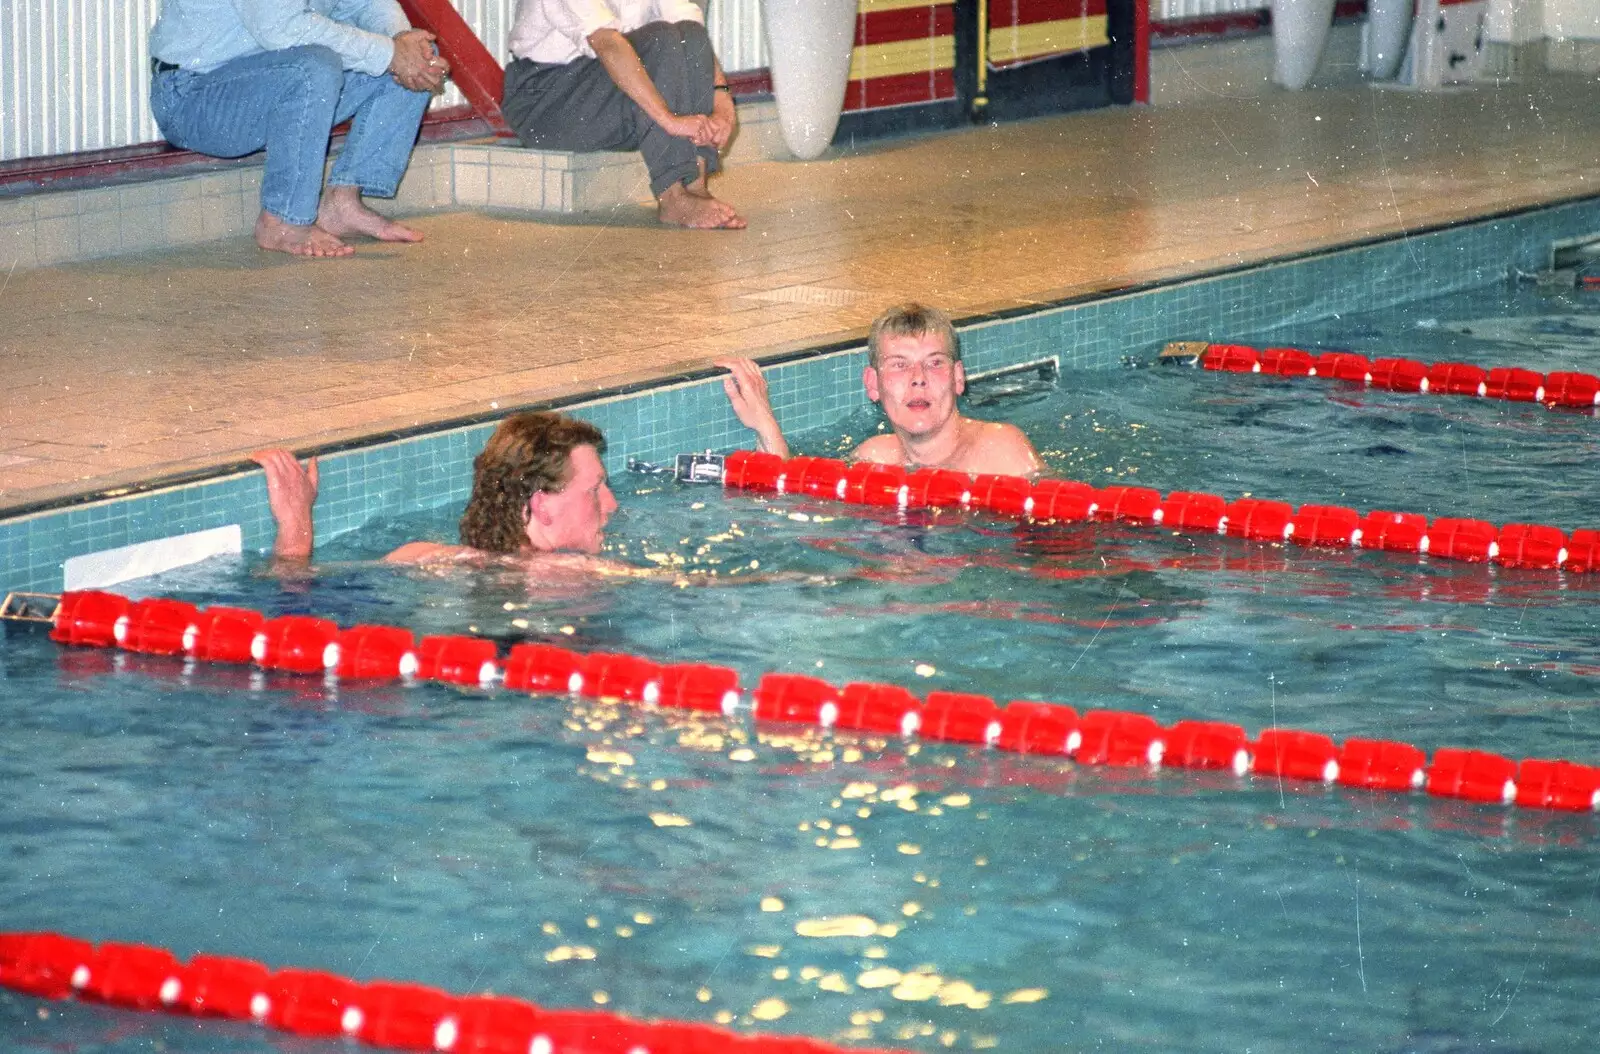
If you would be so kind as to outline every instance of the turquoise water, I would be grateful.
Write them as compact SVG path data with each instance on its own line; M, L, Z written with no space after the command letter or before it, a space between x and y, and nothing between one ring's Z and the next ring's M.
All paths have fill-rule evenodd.
M35 635L0 641L1 930L42 928L471 991L492 989L556 1006L593 1006L918 1050L1583 1050L1600 989L1592 949L1600 915L1596 818L1172 772L1149 776L942 745L902 743L432 685L360 687L60 648ZM1501 752L1600 761L1593 603L1600 581L1371 553L1317 551L1106 525L1023 527L977 514L901 517L797 498L760 499L625 477L611 555L656 577L571 584L507 571L437 574L364 562L409 538L452 536L454 510L381 524L329 546L310 580L273 579L257 561L213 563L140 583L127 591L379 622L735 665L750 686L766 669L1149 712L1163 722L1199 717ZM1064 373L1058 391L985 406L1024 423L1057 473L1087 480L1585 527L1600 476L1592 414L1164 368ZM1595 299L1513 290L1235 338L1540 368L1598 368ZM13 1050L338 1051L245 1028L0 996L0 1030ZM833 453L876 425L866 413L800 448ZM854 916L869 936L815 936L817 919Z

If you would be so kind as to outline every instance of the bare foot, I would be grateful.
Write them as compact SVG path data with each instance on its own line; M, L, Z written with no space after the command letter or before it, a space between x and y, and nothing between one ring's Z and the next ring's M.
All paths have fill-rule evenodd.
M308 257L335 257L351 255L354 250L335 235L316 225L293 225L263 210L258 218L254 231L255 240L261 249Z
M384 242L419 242L423 240L423 234L377 213L362 202L359 188L348 186L333 186L326 189L318 212L317 226L336 236L363 234Z
M744 229L747 222L730 206L711 196L709 192L697 193L683 184L673 184L658 198L658 217L662 223L696 229Z

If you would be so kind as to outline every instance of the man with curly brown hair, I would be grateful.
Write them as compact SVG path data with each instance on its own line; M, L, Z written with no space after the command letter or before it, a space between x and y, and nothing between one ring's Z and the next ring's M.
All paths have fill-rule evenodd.
M602 549L605 525L617 507L601 457L606 445L602 432L591 424L559 413L536 412L516 415L502 422L475 460L473 490L460 523L461 545L427 542L411 542L388 554L388 561L412 563L493 555L512 556L557 552L595 554ZM310 557L314 532L312 514L319 482L315 457L303 465L288 451L274 448L251 455L266 473L269 503L278 529L273 552L279 559L304 560Z

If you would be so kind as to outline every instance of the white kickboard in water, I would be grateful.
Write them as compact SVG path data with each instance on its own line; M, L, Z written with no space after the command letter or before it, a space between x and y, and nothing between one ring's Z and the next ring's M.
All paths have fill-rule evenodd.
M63 565L65 591L101 588L195 563L216 555L242 553L242 530L237 524L135 544L69 558Z

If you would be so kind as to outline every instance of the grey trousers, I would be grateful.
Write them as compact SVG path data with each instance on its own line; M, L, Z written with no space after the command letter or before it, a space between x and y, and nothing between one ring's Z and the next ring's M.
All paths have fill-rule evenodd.
M615 85L599 60L583 58L566 64L543 64L524 59L515 60L506 67L502 113L525 147L580 152L611 150L639 150L650 174L652 193L658 197L675 183L687 183L698 176L700 158L709 174L720 169L719 155L714 147L695 147L689 140L667 134ZM711 114L714 95L714 53L705 28L695 21L674 23L654 22L625 34L673 114Z

